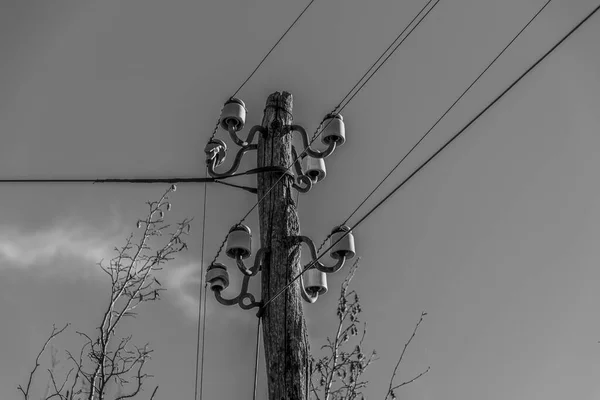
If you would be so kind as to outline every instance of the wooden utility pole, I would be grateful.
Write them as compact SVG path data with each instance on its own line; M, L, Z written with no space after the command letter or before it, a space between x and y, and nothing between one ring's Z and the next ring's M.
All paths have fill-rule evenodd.
M265 351L269 393L269 400L305 400L307 391L306 382L308 347L302 300L298 280L293 285L265 308L263 316L264 347ZM258 198L262 199L259 208L261 246L270 250L263 265L262 274L262 301L270 299L283 288L301 271L299 246L292 239L299 234L299 223L296 204L293 198L292 175L286 175L277 182L282 173L271 172L258 175ZM276 166L287 167L293 162L291 150L292 139L290 133L284 128L292 123L292 94L285 92L275 92L268 97L266 104L262 125L269 132L258 139L258 167Z

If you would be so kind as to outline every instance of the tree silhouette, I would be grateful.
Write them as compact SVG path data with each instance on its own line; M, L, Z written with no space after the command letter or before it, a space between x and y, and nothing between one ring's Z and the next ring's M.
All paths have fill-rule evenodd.
M319 358L311 357L310 362L311 369L310 392L313 398L317 400L347 400L364 399L363 390L369 383L364 377L365 372L378 357L375 350L368 352L362 347L367 331L367 324L361 320L362 310L359 297L355 290L349 290L350 283L360 265L360 257L353 264L348 274L342 283L336 313L338 324L333 338L327 336L326 343L321 346L321 350L325 350L325 355ZM418 329L427 313L423 312L415 326L412 334L404 346L391 376L385 399L396 399L396 390L417 380L430 371L429 367L411 379L399 383L395 382L400 364L404 359L407 349L416 335Z
M191 219L185 219L172 227L164 221L165 212L170 210L169 194L177 188L173 185L156 201L147 202L149 209L146 217L137 221L137 227L141 234L130 234L122 247L114 249L116 254L108 263L99 262L98 266L108 275L110 282L107 306L94 333L76 332L85 342L75 355L68 350L65 351L70 368L64 376L58 376L55 369L58 362L54 348L51 355L51 368L47 369L48 375L48 384L41 400L105 400L111 383L115 384L117 389L112 398L116 400L130 399L141 393L146 382L151 376L144 372L144 367L150 358L152 350L147 343L141 346L133 343L132 336L117 337L116 330L125 320L136 316L136 310L142 303L158 300L163 289L154 275L169 261L173 260L176 254L188 248L183 238L189 233ZM65 324L61 329L54 326L48 338L37 355L34 366L25 385L17 387L24 400L32 399L32 385L40 364L40 359L52 340L65 331L71 324ZM158 387L154 387L150 400L155 397ZM158 246L153 242L161 240L163 244Z

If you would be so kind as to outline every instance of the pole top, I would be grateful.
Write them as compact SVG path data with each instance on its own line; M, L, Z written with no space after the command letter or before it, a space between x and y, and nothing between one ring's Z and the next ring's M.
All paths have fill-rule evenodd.
M268 97L266 104L267 107L271 107L276 106L285 109L290 112L291 112L293 102L293 98L292 94L286 91L278 92L271 93Z

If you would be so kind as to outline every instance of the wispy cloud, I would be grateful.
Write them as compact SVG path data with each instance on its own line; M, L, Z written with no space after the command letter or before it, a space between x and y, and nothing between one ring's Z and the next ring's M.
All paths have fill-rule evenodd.
M168 289L166 293L172 300L190 319L197 320L200 295L199 289L201 284L201 267L199 262L192 262L184 265L174 265L167 268L160 273L159 279L164 280L164 286ZM238 274L230 274L230 285L224 294L225 298L233 296L241 290L241 280ZM206 308L206 315L212 315L220 306L215 304L214 300L207 300ZM238 313L224 313L219 316L222 323L226 319L232 318L239 319ZM213 295L209 287L207 290L208 299L211 299ZM253 313L245 313L251 315Z
M165 288L168 289L166 293L179 308L191 319L197 319L199 302L199 288L201 284L200 263L191 263L186 265L174 266L166 272L163 270L161 278L166 279Z
M18 227L0 226L0 257L4 262L0 263L0 268L26 268L51 264L56 257L76 257L85 260L84 265L93 265L102 259L110 258L110 248L115 245L110 231L104 233L87 228L83 225L73 224L62 224L64 225L28 232L20 231Z
M114 257L114 247L122 245L130 230L120 224L112 223L103 229L92 227L89 223L71 220L49 227L33 231L25 231L15 226L0 226L0 269L23 269L42 270L48 274L60 274L72 277L82 277L90 279L106 279L105 273L96 265L101 260L107 261ZM179 260L172 261L163 271L158 272L157 276L167 290L165 298L174 303L189 318L196 319L198 310L198 290L200 283L200 264L192 262L182 263L182 256L178 256ZM73 258L77 262L56 262L66 258Z

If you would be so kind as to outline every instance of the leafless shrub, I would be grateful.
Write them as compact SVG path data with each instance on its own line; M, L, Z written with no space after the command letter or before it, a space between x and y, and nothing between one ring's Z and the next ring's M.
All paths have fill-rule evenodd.
M309 391L314 399L321 400L349 400L364 399L363 392L369 382L362 377L371 364L378 359L377 352L373 350L369 352L365 350L363 344L367 331L367 324L361 320L362 310L359 297L355 290L349 290L349 285L359 266L360 259L356 259L342 284L336 312L338 323L334 338L327 337L325 344L321 346L321 350L325 350L326 354L318 359L311 357L311 374ZM407 349L415 336L420 325L427 314L423 312L411 336L404 346L391 376L385 399L396 399L395 391L403 386L413 382L427 373L430 369L429 367L412 379L396 384L395 382L399 367L404 358Z
M131 336L117 338L116 329L127 318L135 318L137 309L142 303L158 300L163 289L154 272L161 270L166 263L174 259L175 255L187 248L184 238L189 232L191 219L185 219L172 227L164 221L165 212L171 210L168 195L176 189L173 184L161 197L158 201L147 202L149 210L145 218L136 222L140 235L131 234L121 248L115 248L116 256L107 263L101 262L97 264L110 277L110 289L108 302L97 329L92 333L76 332L85 342L75 355L67 350L66 355L71 367L65 375L58 378L56 371L57 360L55 351L52 352L51 368L47 369L48 375L48 386L42 400L105 400L110 384L114 383L117 388L114 400L130 399L140 394L147 379L152 376L144 372L144 367L150 358L152 350L147 343L141 346L134 344ZM52 340L65 331L70 324L58 329L54 326L51 333L38 354L25 386L17 386L24 400L30 400L33 380L40 366L40 358ZM159 247L150 242L158 239L163 236L167 237L166 243ZM159 387L155 387L150 398L152 400L156 394Z

